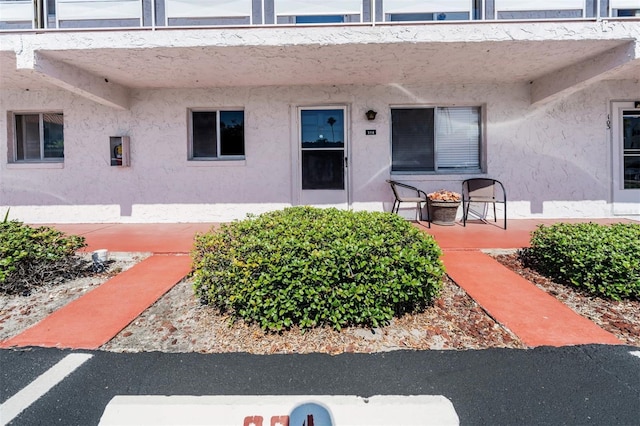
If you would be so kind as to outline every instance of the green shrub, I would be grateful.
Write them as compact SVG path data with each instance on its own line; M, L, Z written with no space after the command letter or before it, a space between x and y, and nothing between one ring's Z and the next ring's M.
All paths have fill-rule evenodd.
M57 230L47 227L30 227L16 220L10 221L6 220L0 223L0 291L10 294L27 292L33 287L51 283L70 277L82 262L75 252L86 245L82 236L68 236Z
M327 325L337 329L350 325L378 326L403 313L424 308L439 292L444 269L439 257L441 252L435 241L398 216L386 213L356 212L306 207L293 207L221 226L219 230L197 236L193 253L196 294L206 303L272 331L298 326L302 329Z
M548 227L541 224L532 234L530 249L525 250L525 259L538 271L563 283L568 283L585 289L590 293L618 300L622 298L640 298L640 224L617 224L606 226L592 223L574 224L559 223Z

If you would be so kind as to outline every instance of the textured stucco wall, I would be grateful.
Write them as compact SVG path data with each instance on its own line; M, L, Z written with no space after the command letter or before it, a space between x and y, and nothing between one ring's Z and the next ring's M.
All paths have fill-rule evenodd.
M63 168L7 164L7 149L0 150L0 212L10 207L12 216L28 222L140 222L225 221L289 205L297 198L293 169L298 154L292 136L292 112L298 106L349 105L351 117L351 196L353 209L389 210L392 199L386 180L390 177L390 105L483 105L486 109L487 175L503 181L508 188L510 217L611 217L611 143L606 124L610 101L640 99L639 81L601 82L571 96L538 108L530 105L528 84L339 86L134 90L129 111L118 111L64 91L52 90L33 91L7 90L0 91L0 134L6 142L8 111L64 111L65 126L65 159ZM187 162L187 109L191 107L237 107L245 109L246 160L237 162ZM393 176L428 191L443 188L459 190L461 180L470 175ZM131 168L119 168L109 166L109 136L128 134L131 138ZM366 121L363 113L370 108L379 112L375 122ZM365 129L377 129L377 136L365 136Z

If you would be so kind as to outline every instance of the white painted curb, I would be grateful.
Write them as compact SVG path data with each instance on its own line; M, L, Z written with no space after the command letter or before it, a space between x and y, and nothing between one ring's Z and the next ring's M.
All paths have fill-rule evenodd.
M99 425L193 425L286 426L285 417L291 426L302 426L310 414L314 417L313 426L355 426L396 425L400 426L445 425L459 425L459 419L451 401L441 395L421 395L417 396L381 395L364 398L356 396L306 396L300 395L262 396L116 396L107 404Z

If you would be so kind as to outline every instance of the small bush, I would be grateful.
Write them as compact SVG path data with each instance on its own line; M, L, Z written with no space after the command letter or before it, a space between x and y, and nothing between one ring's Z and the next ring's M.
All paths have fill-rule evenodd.
M0 222L0 291L11 294L28 292L31 288L56 282L71 277L83 262L74 252L85 246L84 238L79 236L68 236L57 230L47 227L30 227L18 221L6 221Z
M195 291L202 301L249 322L256 322L264 329L275 331L298 325L301 329L328 325L338 330L347 325L377 326L388 322L393 316L422 308L438 295L444 270L439 258L441 252L435 241L398 216L386 213L356 212L305 207L293 207L222 226L218 231L197 235L193 254L195 273Z
M525 259L538 271L560 282L567 283L586 289L590 293L618 300L622 298L640 298L640 224L617 224L606 226L592 223L576 224L566 224L560 223L548 227L541 224L532 234L530 249L525 250Z

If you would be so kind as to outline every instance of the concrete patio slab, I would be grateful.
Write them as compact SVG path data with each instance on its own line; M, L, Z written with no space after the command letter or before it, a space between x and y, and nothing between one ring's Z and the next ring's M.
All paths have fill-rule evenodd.
M468 221L466 228L461 222L457 222L452 226L442 226L433 224L429 229L426 221L416 224L420 229L433 236L443 250L451 249L460 250L503 249L520 248L529 246L531 234L540 225L548 226L558 222L569 223L581 223L592 222L601 224L622 223L631 223L635 222L627 219L564 219L560 220L540 219L517 219L508 221L508 230L503 230L499 221L497 225L492 222L486 223L474 220Z
M84 250L89 252L98 249L105 249L116 252L142 252L165 253L189 253L193 246L193 238L196 233L205 232L218 225L213 223L180 223L176 224L57 224L51 225L66 233L84 236L88 245Z

